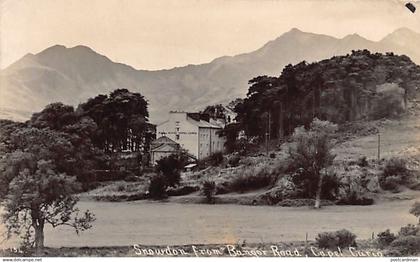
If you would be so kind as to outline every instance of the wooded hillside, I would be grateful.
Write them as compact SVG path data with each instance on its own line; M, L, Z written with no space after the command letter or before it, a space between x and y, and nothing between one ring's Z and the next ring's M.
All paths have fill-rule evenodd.
M292 132L294 128L300 125L308 125L314 117L338 123L364 119L369 120L387 117L396 117L405 111L410 100L415 100L418 95L417 89L420 85L420 67L412 62L409 57L402 55L371 53L367 50L360 50L344 56L337 56L318 62L309 64L304 61L298 64L286 66L279 77L267 76L259 76L249 81L250 87L246 99L235 108L238 113L237 119L247 135L263 137L270 128L270 138L276 138Z

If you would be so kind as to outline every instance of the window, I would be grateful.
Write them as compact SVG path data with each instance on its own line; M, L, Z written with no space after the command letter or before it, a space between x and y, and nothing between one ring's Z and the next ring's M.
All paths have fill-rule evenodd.
M179 132L180 128L178 126L176 129L176 132Z
M180 139L180 135L178 134L176 134L176 140L179 140Z

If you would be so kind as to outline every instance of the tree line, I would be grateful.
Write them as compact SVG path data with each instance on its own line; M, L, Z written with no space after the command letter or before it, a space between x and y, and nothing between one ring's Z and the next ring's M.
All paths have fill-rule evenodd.
M99 95L80 105L75 109L71 106L60 103L54 103L47 106L40 112L33 114L30 120L24 123L19 123L8 120L0 120L0 200L4 208L3 220L9 237L14 234L24 235L24 242L30 247L35 246L39 251L44 245L44 227L47 223L54 227L64 225L73 227L77 232L89 229L95 218L93 214L87 210L81 213L76 206L78 199L74 194L87 190L94 179L94 171L98 169L106 169L110 167L109 152L119 152L125 150L131 150L146 154L153 135L153 126L148 123L148 116L147 102L141 94L129 92L125 89L118 89L107 95Z
M302 62L295 65L290 64L285 67L279 76L258 76L249 81L250 86L246 98L235 106L238 124L229 127L224 131L230 136L235 137L234 133L243 130L248 137L256 137L262 140L268 135L270 139L280 139L284 136L292 134L295 127L303 125L308 127L314 118L340 123L363 119L376 119L402 113L408 98L414 96L415 86L420 84L420 67L415 64L405 55L371 53L367 50L360 50L344 56L337 56L318 62L312 63ZM389 92L384 94L378 91L378 86L387 83L393 83L397 86ZM392 101L386 101L387 106L383 107L385 98Z

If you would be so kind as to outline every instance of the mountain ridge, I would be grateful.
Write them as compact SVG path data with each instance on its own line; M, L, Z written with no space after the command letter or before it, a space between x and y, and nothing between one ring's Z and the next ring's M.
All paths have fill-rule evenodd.
M256 50L248 53L218 57L207 63L195 65L190 65L160 70L142 70L123 63L118 63L84 45L69 47L62 45L54 45L36 54L28 54L0 72L1 95L0 102L0 118L11 118L17 120L22 120L33 112L41 110L46 104L59 101L76 106L90 97L108 93L117 88L126 88L131 91L140 92L148 100L152 122L159 122L165 119L167 112L172 109L181 110L198 110L209 104L224 103L238 97L244 97L248 88L248 80L259 75L279 75L285 65L303 61L314 62L337 55L342 55L358 49L367 49L373 52L394 52L408 55L415 63L420 64L420 52L414 48L420 44L420 34L406 28L398 29L378 41L372 41L356 34L351 34L341 38L306 32L295 28L268 42ZM27 114L8 113L7 110L15 112L27 112ZM401 43L410 43L402 46Z

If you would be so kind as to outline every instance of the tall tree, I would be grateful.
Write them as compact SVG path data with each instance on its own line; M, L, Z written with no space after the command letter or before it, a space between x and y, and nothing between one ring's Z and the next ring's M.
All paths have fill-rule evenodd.
M298 173L298 178L303 185L306 192L311 195L315 194L315 208L319 208L320 206L323 181L327 168L331 165L335 157L331 151L332 144L330 142L331 136L337 129L337 125L331 123L327 121L322 121L315 118L311 124L309 129L305 129L303 126L296 128L293 134L293 141L295 142L295 146L290 147L290 157L295 169Z
M74 149L66 134L45 129L25 128L14 133L12 138L15 145L15 150L5 155L0 161L0 181L1 189L0 194L4 200L4 209L3 220L7 230L7 238L14 234L24 234L29 237L30 242L39 252L44 246L44 227L46 223L54 227L65 225L75 228L76 232L90 228L95 217L88 210L80 216L76 204L78 199L73 195L81 190L80 185L71 174L73 170L78 164L73 156Z
M27 122L28 126L34 127L40 129L47 129L63 133L71 143L74 149L73 152L74 162L79 163L72 171L72 175L76 176L79 179L77 180L83 182L84 187L88 187L90 182L93 182L94 178L93 170L98 169L104 169L107 158L103 153L103 152L93 145L92 140L98 128L93 119L88 116L81 115L80 113L74 111L74 107L58 103L48 104L41 112L32 114L31 120Z
M404 90L402 101L407 102L407 98L420 82L420 68L413 63L408 57L389 54L372 54L367 50L359 50L345 56L337 56L318 62L309 64L304 61L295 65L288 65L284 68L279 77L259 76L249 80L250 87L246 98L236 106L237 118L247 136L252 137L256 136L263 140L266 130L267 120L264 116L270 114L271 118L269 133L273 138L291 134L295 127L302 125L308 127L314 117L338 123L366 118L377 119L376 115L372 114L372 110L379 103L377 98L381 96L377 91L377 87L385 83L396 83ZM392 104L386 103L385 107L389 106L395 108ZM400 114L402 110L392 110Z
M104 95L100 95L87 101L86 103L80 105L77 111L82 115L91 117L98 127L92 139L93 143L98 147L108 152L116 152L124 150L141 151L146 152L148 147L148 138L153 131L153 126L148 123L148 115L147 102L141 94L131 92L126 89L117 89L108 96Z

